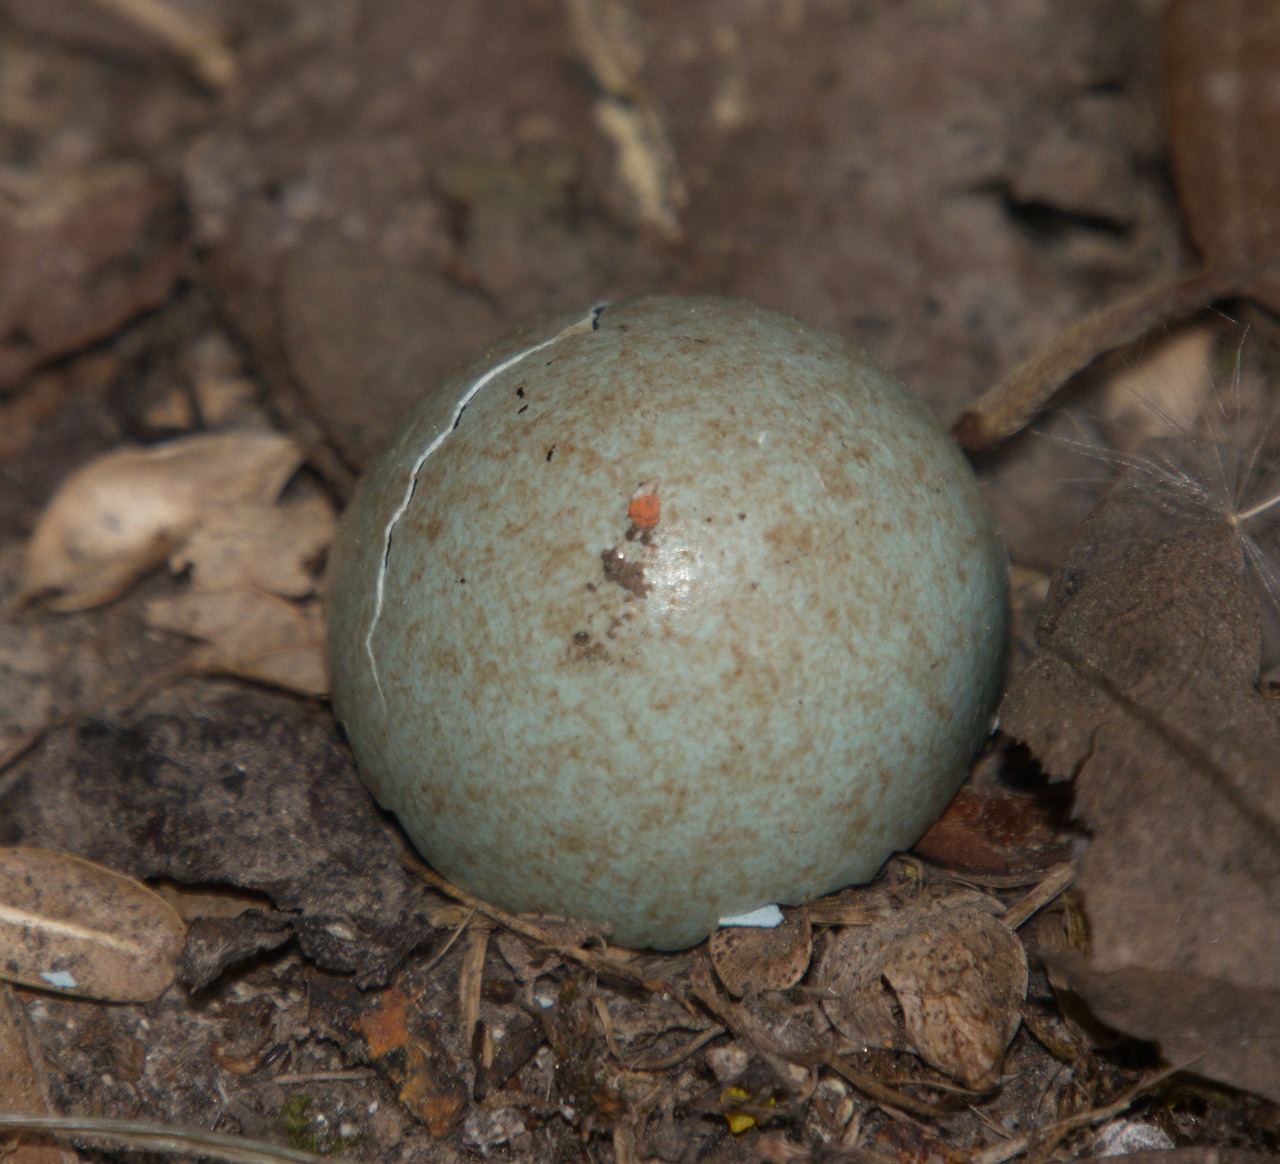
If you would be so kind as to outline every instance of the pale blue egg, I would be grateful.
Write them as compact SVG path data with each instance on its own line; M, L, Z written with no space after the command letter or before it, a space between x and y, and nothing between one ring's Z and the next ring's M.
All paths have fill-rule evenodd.
M795 903L873 876L891 852L911 845L948 803L988 730L1005 656L1008 617L1005 557L969 466L926 408L841 338L745 302L667 296L609 306L511 338L428 394L358 489L335 550L330 587L330 664L334 704L368 786L442 875L510 911L541 911L610 923L619 943L677 949L702 939L722 919L772 902Z

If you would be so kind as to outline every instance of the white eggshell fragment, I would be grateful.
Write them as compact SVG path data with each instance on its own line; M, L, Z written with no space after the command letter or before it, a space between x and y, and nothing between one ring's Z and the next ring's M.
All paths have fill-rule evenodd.
M362 484L335 547L330 600L330 667L334 703L367 784L440 873L510 911L542 911L610 923L617 942L677 949L700 940L722 919L772 903L795 903L873 876L890 853L911 844L951 799L987 729L1005 657L1007 609L1005 557L968 465L926 409L842 339L774 312L723 299L663 297L610 306L510 339L427 395Z

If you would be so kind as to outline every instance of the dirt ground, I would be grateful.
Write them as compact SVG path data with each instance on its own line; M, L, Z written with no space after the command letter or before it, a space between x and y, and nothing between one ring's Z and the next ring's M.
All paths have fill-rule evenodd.
M924 398L944 423L1081 315L1195 265L1170 172L1158 0L704 0L163 0L3 0L0 25L0 842L72 852L158 886L188 925L174 986L145 1004L21 989L48 1111L157 1121L367 1161L1003 1161L1162 1152L1169 1162L1280 1155L1280 737L1263 631L1275 593L1266 531L1245 537L1253 498L1166 500L1134 514L1099 503L1112 468L1185 492L1205 464L1269 470L1273 325L1246 302L1148 335L1088 372L1027 432L973 459L1010 555L1015 632L1003 725L943 822L877 880L794 911L776 938L669 954L621 951L578 922L507 917L435 880L364 791L323 693L323 567L334 520L359 475L427 384L502 334L542 316L648 292L710 292L744 297L840 332ZM213 435L170 477L134 454L64 508L48 559L32 566L33 536L71 475L100 456ZM167 498L178 516L116 568L75 556L121 518L105 498L116 487ZM927 966L893 992L910 947ZM913 989L941 1008L941 1020L911 1010ZM969 969L952 981L937 967L959 957Z

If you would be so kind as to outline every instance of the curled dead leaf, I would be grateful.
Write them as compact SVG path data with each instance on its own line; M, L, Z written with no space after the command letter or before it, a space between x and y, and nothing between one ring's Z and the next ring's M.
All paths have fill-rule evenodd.
M11 982L105 1001L140 1002L156 998L172 983L185 935L185 924L162 897L131 877L67 853L28 847L0 848L0 946L5 952L0 975Z
M1170 1060L1194 1061L1194 1072L1280 1100L1280 805L1276 758L1280 753L1280 725L1273 704L1257 691L1261 648L1259 609L1248 587L1241 527L1225 516L1152 489L1149 465L1168 464L1183 473L1181 488L1199 481L1195 467L1206 462L1220 475L1232 450L1185 440L1148 446L1090 516L1057 575L1037 633L1038 653L1008 692L1000 712L1005 731L1026 742L1049 774L1073 781L1076 811L1091 833L1077 876L1089 928L1089 950L1046 952L1058 982L1078 994L1111 1027L1157 1042Z
M863 1045L912 1049L931 1065L974 1089L986 1089L996 1081L1004 1053L1020 1022L1029 976L1022 942L993 915L994 901L977 894L963 894L926 907L915 906L866 927L847 927L828 947L820 973L831 995L822 1004L827 1017L845 1037Z
M51 610L75 611L106 603L119 595L148 570L166 559L186 538L210 509L252 500L272 502L301 463L301 452L289 438L275 433L243 432L193 436L147 448L118 450L98 458L71 475L44 510L27 547L21 590L25 598L43 597Z
M209 673L232 675L277 686L306 695L323 695L327 690L327 675L324 660L325 631L318 603L300 605L261 591L244 588L226 591L193 591L177 598L155 599L146 604L146 621L151 627L189 636L204 642L191 662L195 668Z
M219 507L206 514L188 539L169 559L172 570L189 573L189 587L180 595L149 601L145 612L148 625L202 640L204 645L193 661L196 668L264 682L308 695L323 695L327 690L324 625L318 601L290 601L312 596L317 584L312 568L332 539L337 521L333 508L325 495L318 493L277 504L255 500Z
M1021 942L1004 924L984 910L961 908L944 913L933 927L913 931L895 943L883 969L883 977L899 1001L907 1037L924 1060L975 1090L985 1090L996 1083L1005 1050L1019 1026L1028 983L1027 960Z
M798 983L808 968L813 949L811 926L805 909L789 910L781 925L773 928L730 926L719 928L709 939L708 952L717 974L729 993L738 997L764 990L785 990Z

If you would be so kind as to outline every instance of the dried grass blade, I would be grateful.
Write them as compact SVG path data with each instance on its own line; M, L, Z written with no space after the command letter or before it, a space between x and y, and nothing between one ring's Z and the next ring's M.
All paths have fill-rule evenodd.
M1181 320L1219 300L1247 293L1256 280L1257 269L1252 266L1202 270L1170 281L1162 281L1080 319L975 401L956 421L953 431L961 446L972 451L989 449L1021 430L1064 384L1104 353L1136 339L1156 327Z
M422 862L406 855L403 863L425 882L446 895L504 927L556 952L601 975L633 984L651 990L671 990L671 983L648 977L635 968L613 956L558 942L548 933L538 926L488 903L448 881Z
M132 1148L169 1155L207 1157L235 1164L331 1164L332 1158L262 1142L222 1134L173 1127L141 1121L69 1116L42 1116L0 1112L0 1131L19 1131L120 1143Z

